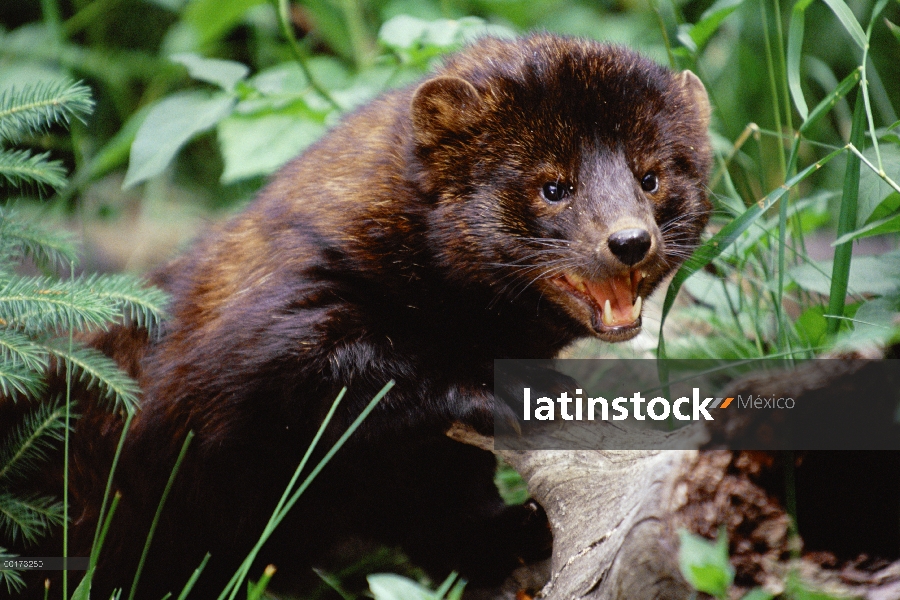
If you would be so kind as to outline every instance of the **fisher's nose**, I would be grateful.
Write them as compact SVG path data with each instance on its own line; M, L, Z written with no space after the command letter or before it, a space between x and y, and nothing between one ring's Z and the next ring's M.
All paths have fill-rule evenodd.
M607 243L610 250L624 265L631 266L641 261L646 255L651 246L651 235L647 230L639 228L628 228L612 233L608 238Z

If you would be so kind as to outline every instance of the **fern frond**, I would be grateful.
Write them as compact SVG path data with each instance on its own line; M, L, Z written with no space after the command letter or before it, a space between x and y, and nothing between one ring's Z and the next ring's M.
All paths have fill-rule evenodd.
M39 266L46 267L68 266L72 264L77 264L78 259L73 236L66 232L50 232L14 217L10 212L0 207L0 259L19 260L24 256L30 256Z
M45 386L41 373L31 370L24 366L0 362L0 396L4 396L8 398L15 399L17 395L21 395L25 397L38 397L43 390Z
M26 497L9 493L0 492L0 528L5 534L6 539L14 541L19 538L28 543L32 543L46 534L50 526L62 524L62 503L54 500L53 498L36 496Z
M18 426L8 436L0 450L0 485L7 489L10 479L21 477L36 468L48 458L48 453L56 443L63 440L65 431L65 405L55 402L41 405L26 415Z
M112 401L116 409L124 408L129 414L133 414L139 407L139 399L140 389L135 381L122 371L113 360L96 349L83 347L75 347L70 351L66 340L55 340L43 346L58 359L58 369L62 363L68 368L73 369L73 378L83 383L89 389L96 385L100 393L100 398Z
M45 277L34 277L0 279L0 319L9 326L20 328L27 332L65 331L71 328L77 331L93 328L105 328L108 323L116 321L120 315L115 308L93 293L83 283L83 279L59 281Z
M22 366L33 371L44 371L48 365L48 355L41 347L33 342L27 335L0 326L0 365Z
M33 154L26 150L0 150L0 175L13 187L18 187L23 184L34 183L39 187L46 185L59 189L66 185L66 172L61 162L57 160L47 160L49 153Z
M92 110L94 105L89 88L81 83L67 80L42 82L34 85L27 85L18 90L14 88L0 95L0 140L13 140L25 134L36 134L44 131L54 124L67 124L73 116L82 121Z
M144 327L152 332L158 328L160 322L167 316L166 307L169 301L168 294L157 288L151 287L143 280L127 275L106 275L89 277L83 283L90 288L93 294L115 306L129 322L139 327Z
M8 591L10 595L21 592L26 587L19 571L11 569L0 570L0 583L5 583ZM10 552L4 548L0 546L0 560L19 557L19 555Z

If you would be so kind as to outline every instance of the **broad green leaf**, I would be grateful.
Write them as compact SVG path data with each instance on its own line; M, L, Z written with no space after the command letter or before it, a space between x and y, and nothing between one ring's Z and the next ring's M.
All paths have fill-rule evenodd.
M190 77L216 85L228 92L233 91L236 84L247 76L251 70L245 65L234 61L210 58L205 58L193 53L181 53L172 55L170 59L187 67Z
M88 168L90 180L95 180L127 163L130 151L138 130L152 108L152 105L146 105L131 115L111 139L92 157Z
M876 210L896 191L879 176L865 165L862 165L860 175L859 196L857 212L857 228L867 223L873 218L878 218L886 215L876 215ZM883 167L887 176L896 182L900 182L900 146L892 144L887 144L880 147ZM875 164L875 150L871 148L862 153L871 163Z
M728 589L734 577L734 570L729 561L727 539L722 532L716 542L712 542L684 530L680 530L679 568L685 578L696 590L710 594L719 598L726 598Z
M222 183L230 183L238 180L272 173L320 137L326 131L323 124L305 120L291 114L269 114L260 116L245 116L233 115L221 121L218 128L218 137L225 165L222 177Z
M853 316L852 320L853 326L852 330L845 331L838 339L835 345L840 348L853 347L870 347L874 344L881 345L889 345L900 339L900 296L893 296L876 298L862 304Z
M744 0L717 0L713 5L702 14L700 20L690 28L689 34L698 49L702 48L719 27L724 19L737 9Z
M434 600L434 593L427 588L408 578L393 574L374 574L366 576L371 591L376 600Z
M838 18L842 25L860 49L865 49L868 42L865 34L851 10L843 0L824 0Z
M241 21L249 8L262 4L266 0L190 0L184 10L182 18L184 23L192 28L199 48L203 47L220 39Z
M900 251L895 251L883 255L854 257L851 263L848 284L848 293L884 295L900 290ZM789 270L788 275L798 285L805 290L825 295L829 294L830 284L831 260L826 260L802 265Z
M196 91L188 91L169 96L155 105L139 128L131 149L129 167L122 187L128 188L160 173L171 163L177 153L191 138L212 128L222 119L229 114L237 101L233 96L222 93L212 94Z
M382 25L378 37L380 43L396 53L404 63L425 64L429 60L484 35L491 35L497 37L509 37L513 33L506 28L486 24L484 20L476 17L466 17L456 20L443 19L434 21L427 21L406 15L401 15L391 19Z
M93 574L94 570L90 568L85 574L72 594L71 600L90 600L90 593Z

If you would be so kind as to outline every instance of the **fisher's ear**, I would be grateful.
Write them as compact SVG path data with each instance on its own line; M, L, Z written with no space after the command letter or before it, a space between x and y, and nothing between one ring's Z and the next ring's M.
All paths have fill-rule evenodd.
M695 106L702 120L704 127L708 127L710 121L711 111L711 106L706 88L697 76L689 70L684 70L678 76L679 82L689 102Z
M419 86L414 95L411 106L411 113L416 141L425 146L435 145L442 139L459 134L479 118L484 107L483 102L478 92L472 84L458 77L444 76L431 79Z

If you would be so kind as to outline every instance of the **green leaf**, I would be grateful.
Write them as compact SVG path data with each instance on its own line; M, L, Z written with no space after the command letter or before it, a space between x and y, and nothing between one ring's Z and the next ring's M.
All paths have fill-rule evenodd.
M854 257L850 265L848 284L848 294L866 294L885 295L900 289L900 250L881 255ZM829 294L830 284L831 260L826 260L805 264L789 270L788 276L803 289L825 295Z
M13 89L0 93L0 140L13 140L24 134L39 134L56 124L67 125L70 118L74 117L82 120L94 109L90 89L81 83L75 83L68 80L53 80L23 87L19 90Z
M706 43L717 30L726 17L736 10L743 2L743 0L717 0L714 4L701 15L700 20L689 29L688 34L695 45L695 49L702 49Z
M366 577L371 592L376 600L434 600L435 596L432 591L412 580L395 574L371 574Z
M185 25L191 28L196 40L197 48L202 48L220 39L235 26L242 21L248 9L264 3L266 0L190 0L182 13L182 19Z
M728 552L728 543L723 531L715 543L693 534L685 530L680 530L679 568L685 578L696 590L710 594L719 598L727 598L727 593L734 576L734 570L729 561Z
M863 303L858 309L851 319L853 330L843 332L835 343L836 348L870 348L874 345L879 346L888 346L900 340L900 294L873 299Z
M900 26L897 25L885 18L884 20L889 30L896 39L899 44L900 42Z
M197 135L211 129L222 119L229 114L238 100L234 97L223 92L212 95L197 91L189 91L172 95L164 99L154 106L138 130L131 149L130 162L123 186L127 188L161 173L170 163L178 152L186 143Z
M128 162L130 150L139 128L146 118L153 106L145 105L129 116L127 120L111 139L91 158L88 169L88 179L92 181L100 178L124 165Z
M834 246L850 241L878 235L900 232L900 213L896 213L869 223L866 225L854 231L840 237L831 245ZM900 195L893 195L899 199Z
M90 592L94 570L92 567L85 574L72 594L71 600L90 600Z
M460 47L465 43L482 36L508 37L513 34L510 30L486 24L484 20L476 17L467 17L456 20L441 19L434 21L428 21L405 15L399 15L384 23L379 31L378 39L381 44L399 56L402 62L421 65L425 65L430 59Z
M863 30L850 9L843 0L824 0L838 18L842 25L860 49L865 49L868 44L866 36Z
M170 59L187 67L190 76L196 79L217 85L227 92L232 92L238 82L245 79L251 70L246 65L234 61L210 58L205 58L193 53L182 53L171 55Z
M832 110L839 100L845 96L860 80L862 69L859 67L853 71L846 77L818 104L804 121L800 128L800 132L804 133L814 125L819 119Z
M875 215L876 211L896 191L875 172L863 165L860 172L860 176L858 210L856 223L858 227L864 225ZM900 146L888 144L880 147L883 168L887 176L896 182L900 182ZM862 153L868 160L875 164L875 157L874 148L871 148Z
M254 176L269 175L318 139L325 131L325 125L287 114L270 114L259 116L246 116L233 115L221 121L218 128L218 137L225 165L222 177L222 183L229 183Z
M48 161L49 153L33 154L26 150L5 150L0 150L0 176L6 179L7 183L13 187L19 187L24 184L34 183L39 186L48 185L56 189L64 188L67 182L65 177L66 173L60 161Z

